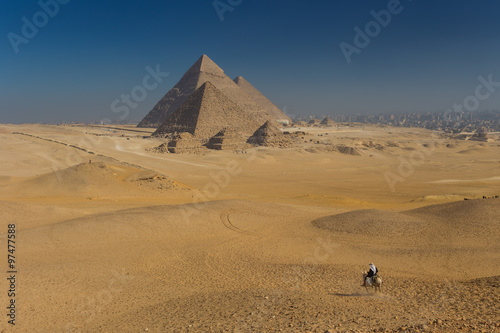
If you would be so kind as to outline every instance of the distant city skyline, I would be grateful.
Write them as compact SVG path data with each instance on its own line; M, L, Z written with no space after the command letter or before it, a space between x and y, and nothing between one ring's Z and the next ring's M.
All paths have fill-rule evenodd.
M2 3L0 26L2 32L0 76L0 123L46 122L82 122L106 120L140 121L203 53L207 54L232 78L241 75L290 116L427 112L444 112L458 108L468 111L500 110L500 22L498 18L500 3L493 1L472 2L463 0L434 3L414 0L356 1L277 1L273 2L238 0L176 2L154 1L143 2L44 0L23 2L8 0ZM130 97L129 111L118 113L112 105L124 95Z

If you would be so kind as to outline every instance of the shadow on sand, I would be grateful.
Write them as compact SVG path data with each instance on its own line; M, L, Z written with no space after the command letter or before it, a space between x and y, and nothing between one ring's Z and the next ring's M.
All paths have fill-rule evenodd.
M347 293L333 292L329 292L328 294L333 296L342 297L375 297L381 299L389 299L393 298L389 295L379 292L376 293L372 292L358 291L360 292Z
M331 295L342 297L367 297L374 296L375 294L363 292L358 292L354 293L328 293Z

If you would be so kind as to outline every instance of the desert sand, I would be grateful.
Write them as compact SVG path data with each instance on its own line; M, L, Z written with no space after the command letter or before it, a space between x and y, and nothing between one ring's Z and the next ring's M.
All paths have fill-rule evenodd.
M24 125L0 125L0 189L2 270L6 272L7 224L16 224L17 293L15 326L7 324L7 284L2 277L0 332L366 332L375 331L500 332L500 199L494 197L500 194L500 142L459 141L425 129L361 126L284 128L289 132L300 131L292 148L255 147L242 150L207 151L201 154L160 154L151 149L165 142L160 138L145 138L155 130L123 126L62 126L28 124ZM374 294L361 287L361 273L374 261L384 281L381 293Z

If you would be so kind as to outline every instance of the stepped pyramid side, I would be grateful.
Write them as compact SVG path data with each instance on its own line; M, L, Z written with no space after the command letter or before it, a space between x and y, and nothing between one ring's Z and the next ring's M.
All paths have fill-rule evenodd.
M203 55L195 63L183 76L179 81L155 106L138 125L138 127L158 127L185 102L192 94L206 82L209 81L227 97L255 119L259 124L275 118L260 106L242 89L226 75L222 69L218 66L207 56Z
M211 137L205 146L210 149L219 150L231 150L242 149L246 147L246 138L242 134L235 130L231 128L224 128L215 135Z
M175 154L184 153L202 153L207 147L202 146L201 142L194 137L190 133L184 132L182 133L176 134L172 136L167 144L167 151L170 153L177 153Z
M286 120L290 123L292 122L290 118L264 95L257 89L245 79L241 76L237 76L233 81L240 87L261 107L270 115L276 120Z
M277 147L284 148L293 146L293 141L285 136L278 127L269 121L268 121L261 126L248 138L247 142L254 145L262 146Z
M156 137L163 137L171 133L175 133L188 132L198 139L203 141L208 139L216 134L225 127L229 127L243 134L250 134L258 127L258 123L249 115L227 97L208 80L188 98L152 135Z
M326 117L319 123L322 125L331 126L335 125L335 123L331 118L327 116L328 117Z

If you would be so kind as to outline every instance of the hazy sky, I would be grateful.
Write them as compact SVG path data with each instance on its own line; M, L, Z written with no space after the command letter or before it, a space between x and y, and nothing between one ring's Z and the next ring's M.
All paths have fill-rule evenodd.
M500 1L444 0L359 1L351 0L282 1L240 0L163 0L133 1L55 0L3 0L1 6L0 122L46 122L115 119L125 114L113 112L112 103L123 95L135 92L135 99L129 102L127 120L141 120L201 54L208 54L231 78L242 75L281 108L285 107L289 114L321 114L432 111L443 111L475 94L479 75L500 83ZM478 109L500 109L500 87L490 87L494 92L480 102ZM145 90L143 80L148 73L147 66L170 74L158 76L158 83L150 77ZM340 46L342 42L350 58L348 62Z

